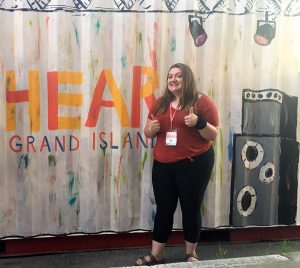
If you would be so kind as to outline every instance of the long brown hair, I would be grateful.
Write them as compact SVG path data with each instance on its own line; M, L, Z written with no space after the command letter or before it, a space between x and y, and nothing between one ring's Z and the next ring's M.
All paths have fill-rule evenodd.
M198 91L196 85L195 77L190 67L182 63L176 63L170 67L168 73L169 73L171 69L176 68L180 68L182 73L183 83L182 95L180 99L179 105L180 105L182 109L188 112L191 107L195 104L198 98ZM156 105L154 108L154 114L158 113L159 112L163 113L168 109L170 104L175 98L175 96L170 92L168 88L168 83L165 88L165 90L163 94L158 100Z

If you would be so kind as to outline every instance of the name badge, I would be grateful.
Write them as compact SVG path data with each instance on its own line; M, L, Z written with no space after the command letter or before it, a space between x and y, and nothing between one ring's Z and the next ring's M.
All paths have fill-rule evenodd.
M166 136L166 145L169 146L176 146L177 142L177 132L173 130L169 130L171 131L167 131Z

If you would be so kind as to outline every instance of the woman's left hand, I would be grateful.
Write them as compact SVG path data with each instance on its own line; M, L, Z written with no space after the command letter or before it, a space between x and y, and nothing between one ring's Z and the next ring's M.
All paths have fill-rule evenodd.
M198 118L198 116L194 113L193 109L195 108L191 107L189 111L189 115L185 116L184 119L185 124L189 127L193 127L197 124Z

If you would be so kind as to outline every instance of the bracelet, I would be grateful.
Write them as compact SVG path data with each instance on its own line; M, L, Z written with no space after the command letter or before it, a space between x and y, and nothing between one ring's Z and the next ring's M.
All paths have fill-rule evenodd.
M206 127L207 123L208 122L204 119L199 117L198 118L196 125L194 127L199 130L200 130Z

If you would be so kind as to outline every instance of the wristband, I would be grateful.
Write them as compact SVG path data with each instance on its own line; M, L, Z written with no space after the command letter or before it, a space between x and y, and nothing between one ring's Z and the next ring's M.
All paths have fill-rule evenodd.
M199 130L200 130L206 127L207 123L208 122L204 119L199 117L198 118L196 125L194 127Z

